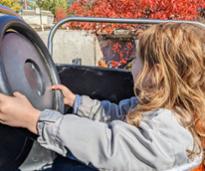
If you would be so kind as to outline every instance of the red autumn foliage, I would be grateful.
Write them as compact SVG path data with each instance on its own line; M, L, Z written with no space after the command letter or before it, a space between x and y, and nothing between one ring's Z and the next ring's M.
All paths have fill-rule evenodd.
M76 0L68 9L68 14L78 16L90 16L101 17L124 18L144 18L165 19L176 19L195 20L199 16L199 12L205 8L205 1L203 0L145 0ZM127 24L122 25L110 24L88 23L70 23L70 27L74 28L78 28L88 30L92 30L109 33L112 33L114 29L118 28L122 28L131 30L135 29L136 25L125 25Z
M65 9L61 7L57 7L55 11L55 18L57 22L63 19L67 16L66 10Z
M133 44L132 40L128 40L125 44L124 42L124 46L118 42L115 42L112 47L112 50L119 59L119 61L112 61L112 65L114 68L118 68L117 67L125 65L129 59L129 57L130 57L134 47L134 42Z

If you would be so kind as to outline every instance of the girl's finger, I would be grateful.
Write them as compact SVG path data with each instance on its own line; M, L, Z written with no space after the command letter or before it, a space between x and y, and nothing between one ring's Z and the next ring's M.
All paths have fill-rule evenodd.
M0 119L0 124L5 124L5 121L4 121Z
M56 86L52 86L48 88L50 91L54 90L52 91L58 90L62 90Z
M9 98L10 97L1 93L0 94L0 102L4 102L5 100Z
M68 90L67 89L64 85L53 85L51 88L54 90L60 90L64 92Z
M50 86L46 89L50 90L53 90L53 86Z
M54 85L50 87L52 88L50 89L56 90L60 90L61 89L60 85Z
M13 95L15 97L25 98L25 96L19 92L14 92Z
M4 114L0 112L0 123L5 123L5 118Z

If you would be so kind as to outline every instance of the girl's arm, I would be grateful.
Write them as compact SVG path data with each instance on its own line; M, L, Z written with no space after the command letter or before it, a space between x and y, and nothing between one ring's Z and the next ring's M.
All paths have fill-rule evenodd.
M53 90L60 90L62 93L64 97L64 104L73 107L73 113L77 114L77 115L91 119L100 121L107 122L114 120L119 120L123 119L125 114L127 114L129 109L135 107L137 104L137 99L134 97L129 99L123 100L118 104L115 104L110 102L106 100L102 101L92 99L87 96L80 96L75 94L67 87L63 85L54 85L50 88Z
M121 121L113 121L109 123L105 123L91 120L86 118L79 117L75 115L63 115L58 112L50 110L46 110L40 113L40 118L38 122L38 135L39 133L38 141L41 145L66 157L70 157L80 161L87 165L93 166L98 169L114 171L158 170L160 171L169 169L189 162L187 155L187 149L192 149L193 141L191 134L178 123L170 111L161 110L147 114L138 128Z
M62 115L61 113L51 110L40 111L32 106L31 104L25 96L19 93L14 93L13 97L4 95L0 93L0 123L15 127L25 128L38 135L38 141L41 145L62 155L76 159L88 165L90 165L100 169L116 171L157 170L164 170L179 166L190 161L187 156L187 151L193 149L193 139L190 132L178 123L173 113L169 110L161 109L143 114L143 118L140 123L139 127L133 126L121 121L114 121L107 123L96 121L70 114L71 115Z
M73 113L74 113L80 116L88 118L94 120L96 120L104 122L109 122L113 120L122 120L124 117L128 112L128 110L136 106L137 104L137 98L135 97L133 97L129 99L125 99L119 102L119 104L111 103L110 101L106 100L101 101L94 99L89 98L91 97L86 96L82 96L76 95L75 101L73 107Z

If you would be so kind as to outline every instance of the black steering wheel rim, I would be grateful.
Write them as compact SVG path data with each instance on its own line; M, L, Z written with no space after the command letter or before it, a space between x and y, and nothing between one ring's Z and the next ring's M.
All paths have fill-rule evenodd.
M0 141L0 170L15 170L20 166L27 156L32 146L33 142L31 139L32 135L27 131L22 129L16 128L11 128L0 124L0 136L2 141ZM43 42L35 31L28 25L22 20L17 17L13 16L0 16L0 48L2 45L2 41L5 35L9 32L15 32L22 35L32 43L44 57L44 62L48 69L52 84L59 84L60 82L56 68L54 63L51 58L46 46L45 46ZM12 91L9 85L7 76L5 72L5 67L2 62L0 58L0 92L5 93L3 94L11 95ZM53 105L52 109L57 110L64 113L64 107L62 94L58 91L55 90L53 98ZM3 141L5 136L8 137L7 139Z

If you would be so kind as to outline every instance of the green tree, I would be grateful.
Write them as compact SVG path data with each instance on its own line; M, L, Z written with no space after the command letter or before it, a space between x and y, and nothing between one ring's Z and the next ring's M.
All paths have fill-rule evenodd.
M50 11L54 14L55 14L56 9L60 7L66 10L67 8L67 0L37 0L37 2L36 2L39 7L45 10L49 10Z
M20 4L19 0L1 0L0 3L0 4L8 7L12 9L17 12L22 8L21 4Z
M36 1L32 0L28 1L28 4L31 9L34 9L38 7Z

